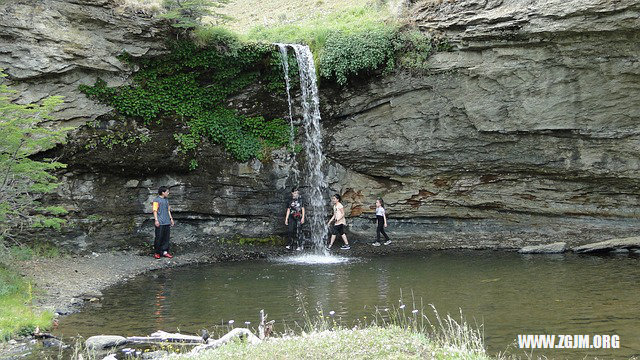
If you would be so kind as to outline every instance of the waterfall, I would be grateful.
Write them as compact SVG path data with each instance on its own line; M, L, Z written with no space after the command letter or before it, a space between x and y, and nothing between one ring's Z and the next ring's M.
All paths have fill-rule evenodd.
M293 119L292 106L292 102L290 90L289 65L288 60L287 45L285 44L277 43L281 57L285 81L288 104L288 113L290 125L290 154L292 154L292 183L297 184L299 180L299 170L296 157L295 150L295 135Z
M315 68L312 54L308 46L297 44L277 44L283 57L283 69L285 73L285 80L289 104L290 118L293 127L293 122L291 110L291 100L288 74L287 47L293 48L299 69L300 83L302 99L302 105L304 136L304 150L306 157L305 167L302 172L305 192L303 196L306 202L305 207L307 212L306 221L310 229L311 239L317 249L324 249L326 230L326 200L323 193L327 186L322 167L324 160L320 119L319 98Z

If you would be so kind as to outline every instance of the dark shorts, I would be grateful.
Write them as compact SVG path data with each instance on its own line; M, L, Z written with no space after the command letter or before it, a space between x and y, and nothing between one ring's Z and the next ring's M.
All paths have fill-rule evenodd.
M340 236L344 234L344 224L339 224L341 225L334 225L332 230L332 234L338 236Z

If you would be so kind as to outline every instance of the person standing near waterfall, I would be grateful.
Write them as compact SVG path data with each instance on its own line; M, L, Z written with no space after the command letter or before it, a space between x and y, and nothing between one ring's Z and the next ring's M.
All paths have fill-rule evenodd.
M391 241L386 233L384 229L387 225L386 211L384 207L384 203L382 199L376 199L376 215L377 225L376 236L377 234L376 241L371 245L376 246L380 246L380 233L384 236L385 240L384 245L390 245Z
M162 257L172 258L173 256L169 253L170 231L171 226L174 226L174 222L168 200L169 190L166 186L161 186L158 191L158 196L153 200L152 207L154 218L155 231L154 250L155 250L154 257L159 260Z
M333 216L329 221L327 225L331 225L331 221L335 223L332 229L332 233L329 245L326 250L330 250L334 242L337 235L340 235L343 241L344 241L344 245L339 249L345 250L349 250L350 246L345 233L344 230L346 223L344 208L340 201L341 201L341 196L338 194L334 194L331 199L333 206Z
M297 252L302 250L301 226L305 221L305 210L303 201L299 194L298 188L293 188L291 191L291 200L288 205L285 217L285 225L288 226L288 233L289 239L286 248L288 249L292 249L295 243Z

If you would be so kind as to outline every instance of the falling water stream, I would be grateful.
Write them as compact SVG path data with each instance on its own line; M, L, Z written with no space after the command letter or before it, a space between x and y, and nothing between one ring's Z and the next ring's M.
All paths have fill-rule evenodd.
M320 121L319 96L314 62L312 54L308 46L297 44L277 44L282 58L290 117L292 142L294 134L293 129L292 100L290 90L290 85L287 48L292 48L298 63L300 81L304 136L303 146L305 155L305 165L302 171L303 182L305 190L306 206L307 213L306 218L310 232L310 239L318 253L325 253L324 244L326 214L325 208L326 202L323 192L327 187L325 176L322 170L324 159L322 144L322 134ZM297 166L297 162L292 165Z
M299 180L299 167L297 161L295 150L295 130L293 119L290 79L289 76L289 66L287 48L286 44L277 43L281 57L284 76L285 82L288 105L288 116L290 124L290 140L289 144L290 150L290 154L292 154L292 162L291 167L292 177L291 181L293 184L297 184Z

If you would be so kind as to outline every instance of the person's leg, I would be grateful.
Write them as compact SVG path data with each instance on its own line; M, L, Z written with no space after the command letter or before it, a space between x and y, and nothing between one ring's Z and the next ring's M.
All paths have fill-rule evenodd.
M289 218L288 225L288 240L287 245L286 245L288 249L292 246L294 245L294 241L296 234L295 222L296 221L291 218Z
M384 237L386 242L387 241L390 240L384 229L384 220L380 220L378 226L378 242L380 239L380 235L381 233Z
M335 240L336 236L335 234L332 234L330 240L329 246L328 246L330 249L333 244Z
M155 228L154 249L155 254L157 254L162 255L161 240L162 230L160 226L156 227Z
M162 225L161 227L163 228L162 233L162 254L164 254L168 252L170 245L170 233L171 225Z
M295 231L296 243L297 249L301 249L302 245L302 238L301 229L301 225L299 220L296 220L294 221L295 225Z
M385 241L389 241L390 240L388 235L386 233L384 229L384 226L381 230L381 234L384 236L385 240Z
M349 246L349 241L348 243L347 237L345 233L343 233L342 236L341 236L346 246Z

